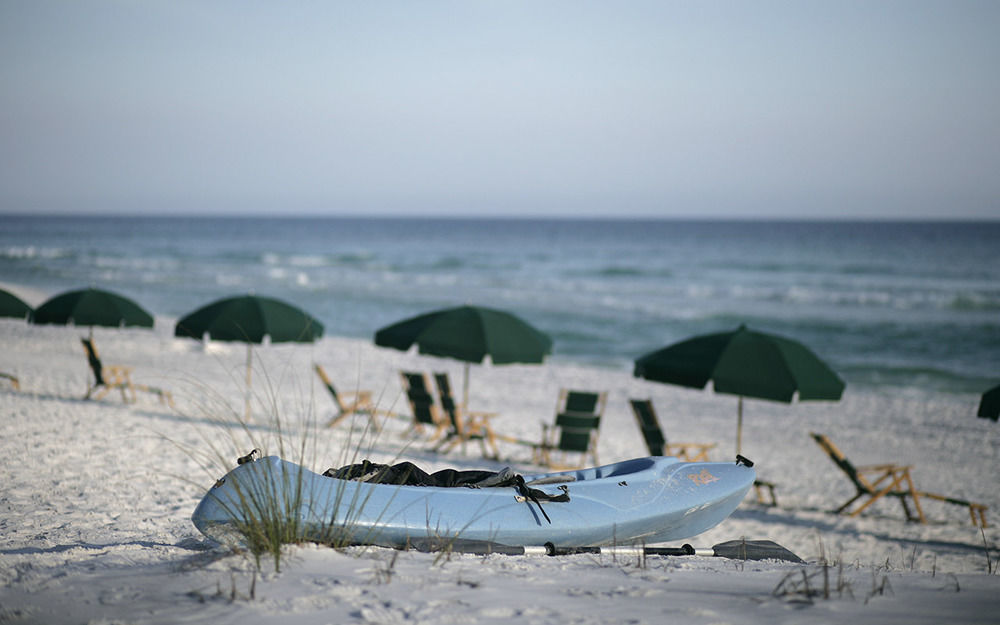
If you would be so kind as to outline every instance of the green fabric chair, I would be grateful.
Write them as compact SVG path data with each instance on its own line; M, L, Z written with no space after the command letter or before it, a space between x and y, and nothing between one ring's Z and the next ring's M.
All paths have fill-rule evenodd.
M441 438L446 432L448 428L448 420L444 418L434 400L426 374L419 372L409 372L403 371L401 374L407 399L413 414L413 423L410 432L422 433L429 427L432 431L428 438L433 442Z
M173 397L169 391L146 385L132 383L131 374L131 368L113 365L109 366L103 365L93 340L89 338L80 338L94 377L94 384L89 384L84 399L100 399L111 391L116 389L120 390L124 403L132 403L136 401L136 390L157 395L162 403L174 407Z
M837 466L845 473L856 489L857 493L836 509L837 514L844 513L855 517L883 497L893 497L899 499L908 521L927 523L920 500L926 498L968 508L972 523L979 527L987 527L985 513L987 509L986 505L956 498L917 490L910 474L910 466L891 464L884 464L861 466L855 466L825 434L811 433L812 437ZM851 506L860 500L864 503L851 510ZM911 511L908 501L913 504L915 511Z
M447 373L435 373L434 375L441 407L447 417L450 429L446 437L435 447L435 451L447 452L459 445L464 446L470 439L479 441L484 458L499 459L499 451L497 445L497 437L489 420L497 413L477 412L465 410L455 402Z
M597 446L600 422L606 405L606 392L591 392L562 389L558 400L555 419L553 425L543 424L542 442L536 446L534 459L536 463L557 470L580 468L584 466L588 458L592 458L594 466L599 464ZM576 457L578 462L570 462L570 457Z
M699 461L707 461L709 450L716 447L716 443L668 443L659 422L651 400L630 399L630 404L650 454L654 456L672 456L684 461L694 462Z

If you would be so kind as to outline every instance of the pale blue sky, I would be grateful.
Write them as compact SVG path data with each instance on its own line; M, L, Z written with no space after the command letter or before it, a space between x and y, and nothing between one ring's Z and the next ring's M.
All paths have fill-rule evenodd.
M707 2L186 2L0 0L0 212L411 214L810 217L1000 217L1000 2L939 1Z

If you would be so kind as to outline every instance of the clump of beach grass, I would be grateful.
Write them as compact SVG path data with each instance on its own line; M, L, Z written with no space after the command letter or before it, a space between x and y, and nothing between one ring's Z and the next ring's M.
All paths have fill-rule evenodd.
M198 463L205 474L218 478L240 464L254 463L255 480L232 480L235 496L222 504L231 521L212 537L235 550L250 553L257 570L261 570L265 555L270 558L277 573L287 546L307 542L323 543L337 548L348 546L354 533L351 526L368 500L356 489L349 499L345 489L339 486L333 501L324 510L328 523L322 528L305 528L300 513L303 502L311 501L301 471L290 475L280 463L275 471L263 458L273 455L301 466L309 466L320 457L339 457L341 465L354 463L372 452L380 433L366 417L361 428L350 418L340 427L347 426L346 441L330 456L320 442L328 440L313 399L315 386L312 381L304 385L300 376L293 373L276 380L258 361L257 385L251 396L253 409L248 419L245 408L199 381L195 381L192 396L196 414L214 426L211 433L199 430L202 446L198 449L172 441ZM290 411L304 416L295 423L285 417L286 408L279 403L279 388L290 385L299 401ZM291 370L294 365L286 364L283 370Z

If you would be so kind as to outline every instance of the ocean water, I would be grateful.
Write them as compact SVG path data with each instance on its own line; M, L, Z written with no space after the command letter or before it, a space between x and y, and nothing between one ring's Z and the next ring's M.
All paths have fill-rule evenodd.
M127 294L167 323L216 298L248 292L278 297L300 306L325 323L327 334L371 338L379 327L432 309L469 303L511 310L554 337L554 359L624 369L639 355L693 335L735 328L739 323L802 340L853 385L924 388L938 392L975 393L1000 380L1000 223L701 221L353 218L107 218L0 216L0 281L52 293L93 285Z

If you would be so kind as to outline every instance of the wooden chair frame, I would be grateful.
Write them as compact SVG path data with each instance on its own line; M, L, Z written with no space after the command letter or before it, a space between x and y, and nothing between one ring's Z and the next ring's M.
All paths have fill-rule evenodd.
M368 390L349 391L341 393L337 391L331 379L323 367L319 363L314 363L314 369L331 396L339 411L325 425L330 428L335 427L346 418L355 414L363 414L368 416L371 428L375 432L379 432L382 427L377 418L378 414L372 399L372 392Z
M478 440L482 450L483 457L494 459L499 459L499 450L497 446L497 436L492 427L490 421L497 413L463 410L455 401L451 391L451 386L447 373L434 373L441 407L448 419L451 429L434 449L441 452L447 452L462 444L464 453L466 443L471 440Z
M856 494L836 509L837 514L845 513L852 517L858 515L882 497L890 496L899 499L908 520L923 523L927 522L921 503L922 497L956 505L968 507L973 525L980 527L986 527L985 513L987 506L977 503L918 490L915 486L910 471L912 466L892 464L880 464L861 466L854 466L842 452L825 434L811 433L812 437L837 466L847 475L857 490ZM852 505L863 498L867 498L861 505L849 510ZM908 501L912 502L915 512L911 511Z
M94 377L94 383L91 385L88 379L88 387L84 399L100 400L112 390L119 389L124 403L135 403L137 390L157 395L162 403L174 407L172 395L169 391L146 385L132 383L131 374L132 368L115 365L103 365L94 342L92 338L80 338Z
M18 378L12 374L0 372L0 378L7 379L11 385L14 390L20 390L20 383Z

